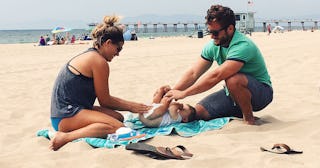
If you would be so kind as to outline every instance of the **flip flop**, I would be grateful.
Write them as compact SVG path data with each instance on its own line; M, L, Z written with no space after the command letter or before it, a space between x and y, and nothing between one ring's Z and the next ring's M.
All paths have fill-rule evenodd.
M161 147L156 147L156 148L158 152L158 154L162 155L163 157L167 157L173 159L178 159L183 160L191 158L194 155L188 151L184 146L180 145L179 145L177 146L176 146L172 148L166 147L167 148Z
M177 159L182 160L191 158L194 155L188 151L184 146L180 145L177 146L172 148L166 147L157 147L143 143L130 143L132 144L128 144L126 147L127 150L132 150L139 153L144 154L147 156L157 159Z
M274 144L272 148L271 149L267 149L263 147L260 147L261 152L262 151L265 151L278 154L301 154L304 152L302 151L296 151L290 148L288 145L280 143L281 144Z

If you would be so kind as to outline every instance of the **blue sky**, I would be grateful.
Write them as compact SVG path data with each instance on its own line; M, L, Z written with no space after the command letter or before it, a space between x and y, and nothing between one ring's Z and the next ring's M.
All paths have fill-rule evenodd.
M45 0L0 0L1 9L0 12L0 29L32 29L51 28L55 25L61 25L76 28L86 28L86 23L93 22L97 22L101 21L104 15L110 15L114 14L123 16L124 17L130 17L148 14L153 14L162 16L177 15L183 14L192 15L204 16L207 10L212 4L216 3L231 7L236 12L245 11L248 9L255 12L255 17L258 18L272 19L285 18L292 19L304 17L307 19L312 15L320 16L319 8L320 4L320 0L252 0L254 5L248 6L247 4L248 0L160 0L156 1L152 0L78 0L74 1L68 0L53 0L49 1Z

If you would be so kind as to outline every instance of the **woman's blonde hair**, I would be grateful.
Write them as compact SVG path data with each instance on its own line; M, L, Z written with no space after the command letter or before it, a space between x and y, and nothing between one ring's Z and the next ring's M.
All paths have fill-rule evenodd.
M120 42L124 42L123 33L123 29L114 24L117 23L119 20L120 19L116 16L105 16L102 23L98 24L93 30L91 33L91 35L93 38L93 46L96 47L100 48L103 44L104 43L109 39L111 40L113 44L117 44Z

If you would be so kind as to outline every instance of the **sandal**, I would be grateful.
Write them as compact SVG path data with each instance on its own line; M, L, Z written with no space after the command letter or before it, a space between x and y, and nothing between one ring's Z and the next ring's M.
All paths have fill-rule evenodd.
M172 148L166 147L157 147L143 143L130 143L132 144L128 144L126 147L127 150L132 150L136 152L140 153L153 158L156 159L176 159L183 160L191 158L194 155L188 151L184 146L180 145L177 146Z
M281 144L274 144L274 146L270 149L268 149L261 147L260 148L261 151L265 151L278 154L301 154L304 152L302 151L296 151L290 148L288 145L280 143Z
M157 154L164 156L162 157L167 157L173 159L178 159L183 160L191 158L194 155L188 151L184 146L180 145L179 145L177 146L176 146L172 148L166 147L167 148L161 147L156 147L158 153Z

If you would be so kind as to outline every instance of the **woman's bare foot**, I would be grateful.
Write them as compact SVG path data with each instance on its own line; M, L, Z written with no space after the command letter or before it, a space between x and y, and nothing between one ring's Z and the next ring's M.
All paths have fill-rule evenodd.
M69 142L70 142L67 137L67 133L61 132L57 131L59 132L56 132L55 136L50 140L49 148L52 150L56 151L57 150L61 147Z

